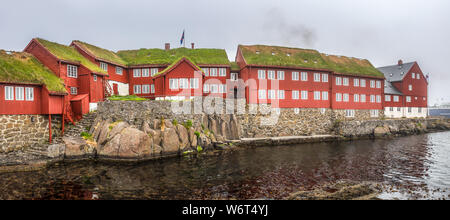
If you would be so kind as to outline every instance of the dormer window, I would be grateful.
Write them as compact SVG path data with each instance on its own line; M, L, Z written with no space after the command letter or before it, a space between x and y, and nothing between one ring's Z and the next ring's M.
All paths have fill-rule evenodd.
M108 64L103 62L100 62L100 66L102 70L107 71L108 71Z

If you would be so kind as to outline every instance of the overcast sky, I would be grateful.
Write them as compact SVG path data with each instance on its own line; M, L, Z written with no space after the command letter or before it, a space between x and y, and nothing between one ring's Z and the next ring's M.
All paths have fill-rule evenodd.
M264 44L316 49L325 53L369 59L375 67L394 64L401 58L406 62L417 61L424 72L430 74L430 101L433 105L437 100L450 102L450 76L448 72L450 59L450 0L365 0L322 0L318 1L258 0L251 1L245 0L166 0L162 1L112 0L41 0L37 1L13 0L2 0L0 8L0 49L21 51L34 36L66 44L75 39L85 41L112 50L147 48L163 48L165 42L170 42L173 47L180 47L179 41L184 28L186 32L186 46L195 41L196 47L226 49L230 60L234 60L238 44Z

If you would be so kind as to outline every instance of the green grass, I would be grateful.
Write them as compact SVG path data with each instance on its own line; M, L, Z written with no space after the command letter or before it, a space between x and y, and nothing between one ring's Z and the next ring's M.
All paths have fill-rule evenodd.
M52 73L49 69L44 66L35 58L31 55L27 53L15 52L8 54L4 51L0 49L0 81L4 82L17 83L34 83L38 84L45 85L48 90L52 92L67 93L62 80Z
M59 59L69 61L75 62L79 62L84 66L96 73L109 74L103 70L98 66L90 61L86 58L81 55L75 48L64 45L38 38L37 41L40 43L48 50Z
M108 100L115 101L145 101L149 99L142 98L135 95L130 95L128 96L114 96L108 97Z
M80 135L83 139L88 140L92 140L93 138L92 134L90 134L87 132L82 132Z
M165 74L167 72L177 64L183 59L185 58L194 65L197 69L201 70L201 68L196 65L192 60L187 57L183 56L184 57L181 57L173 62L173 63L163 70L154 75L154 77Z
M149 64L154 64L169 65L173 63L177 60L182 57L187 57L191 60L197 65L206 64L219 64L230 65L230 61L229 61L225 50L221 49L197 49L179 48L175 48L167 51L163 49L149 49L129 50L119 51L117 54L130 65Z
M127 63L118 56L115 52L104 49L81 41L75 41L73 42L79 45L84 49L89 52L96 57L114 63L122 65L127 65Z

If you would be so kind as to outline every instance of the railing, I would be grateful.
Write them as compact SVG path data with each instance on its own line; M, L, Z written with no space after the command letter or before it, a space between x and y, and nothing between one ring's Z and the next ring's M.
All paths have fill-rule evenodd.
M108 97L112 96L114 93L114 92L109 83L109 80L105 79L103 85L104 83L105 100Z

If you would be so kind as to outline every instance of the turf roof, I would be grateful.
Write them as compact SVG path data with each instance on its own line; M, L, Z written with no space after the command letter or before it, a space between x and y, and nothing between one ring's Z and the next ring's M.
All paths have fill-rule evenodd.
M81 41L76 41L78 40L74 41L73 42L80 46L85 50L97 58L114 63L122 65L127 65L127 63L118 56L115 52L98 47L94 45L89 44Z
M84 66L96 73L108 74L108 73L95 64L90 61L86 58L81 55L75 48L49 41L39 38L35 39L40 43L55 56L59 59L74 62L79 62Z
M167 72L180 62L181 60L185 59L190 62L198 69L202 71L203 70L199 67L188 57L182 56L184 57L181 57L176 60L171 64L163 70L154 75L154 77L165 74Z
M35 58L31 54L20 52L14 52L8 53L3 50L0 50L0 81L4 82L15 83L29 83L45 85L48 90L52 92L63 93L67 93L62 80L52 73L49 69L44 66Z
M324 69L333 71L339 73L357 75L383 77L383 74L376 69L368 60L362 60L355 58L340 56L336 56L321 54L317 50L294 48L274 46L258 45L249 46L243 45L238 45L248 65L280 66L295 67L305 68Z
M160 49L149 49L129 50L119 51L117 54L130 65L154 64L169 65L173 63L182 57L187 57L191 60L198 65L207 65L211 64L216 65L230 65L230 61L229 61L225 50L221 49L197 49L179 48L168 50Z

